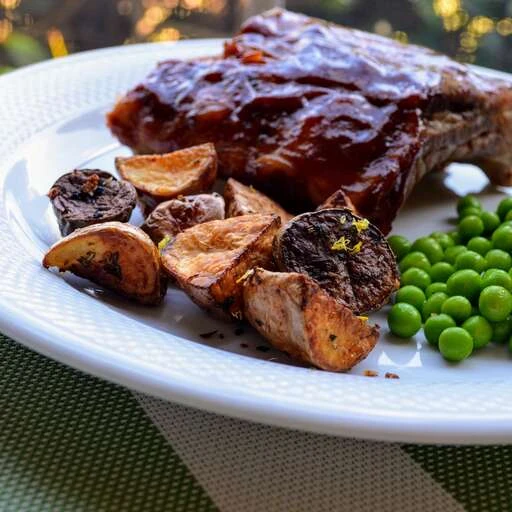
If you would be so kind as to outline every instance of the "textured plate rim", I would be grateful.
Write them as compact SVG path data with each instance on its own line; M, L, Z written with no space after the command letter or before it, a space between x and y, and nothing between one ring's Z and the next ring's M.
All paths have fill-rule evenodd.
M512 413L468 414L438 414L403 411L377 414L370 409L357 413L340 409L330 411L323 407L316 408L313 404L308 410L298 402L259 396L251 391L238 388L234 390L220 383L199 386L196 380L173 375L169 372L96 346L92 347L79 337L61 328L45 324L34 318L27 311L14 307L0 291L0 328L2 332L32 349L76 368L151 395L212 412L279 426L321 433L388 441L438 443L506 443L512 440ZM99 55L113 55L125 52L142 54L151 51L151 47L170 48L177 44L159 43L155 45L136 45L132 47L111 48L86 52L55 61L45 62L33 65L0 78L0 86L24 75L29 75L36 70L43 70L91 59ZM178 44L199 47L219 44L219 40L197 40ZM402 382L381 381L379 385L387 388L392 396L394 386L404 386ZM2 218L6 213L2 207ZM368 383L370 388L375 385Z

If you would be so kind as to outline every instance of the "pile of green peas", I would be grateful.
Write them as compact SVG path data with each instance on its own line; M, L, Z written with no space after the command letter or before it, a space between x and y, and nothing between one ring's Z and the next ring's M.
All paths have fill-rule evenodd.
M458 228L450 233L436 232L418 239L412 243L403 236L395 235L389 237L388 241L397 259L401 275L401 286L388 316L389 329L395 335L402 338L411 338L423 328L426 339L431 345L437 347L445 359L455 362L463 360L470 356L475 349L480 349L491 343L507 344L512 352L512 197L505 198L499 203L496 212L485 211L476 196L468 195L457 202Z

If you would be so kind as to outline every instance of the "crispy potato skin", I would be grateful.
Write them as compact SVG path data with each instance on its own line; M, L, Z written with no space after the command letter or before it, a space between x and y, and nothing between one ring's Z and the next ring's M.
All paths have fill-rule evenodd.
M251 187L245 185L230 177L226 183L224 190L224 196L226 203L226 217L232 217L257 213L264 214L274 213L280 217L283 225L289 221L293 216L287 212L277 203L264 194Z
M255 214L208 222L194 226L177 235L175 239L167 245L162 254L162 263L164 268L179 284L194 302L216 316L222 318L240 318L242 314L242 284L239 279L250 269L256 266L269 268L272 264L272 241L280 225L280 218L275 215Z
M159 204L149 215L141 227L153 240L157 244L166 237L173 237L188 228L194 225L214 220L219 220L224 219L225 213L225 203L223 197L216 193L210 194L203 194L179 197Z
M321 204L316 208L317 211L320 210L335 208L346 208L356 215L360 215L359 214L355 206L349 197L342 189L338 189Z
M304 274L272 272L259 268L244 281L243 289L244 309L245 317L255 328L277 348L304 362L310 363L322 369L332 371L347 371L368 355L378 341L378 328L354 315L351 311L324 292L317 283Z
M160 155L138 155L131 157L116 157L115 162L116 168L122 177L134 185L138 192L145 214L149 213L159 202L175 198L181 195L196 194L210 191L217 176L217 155L213 144L208 143Z
M69 271L79 276L90 280L124 296L142 304L155 305L160 303L166 290L166 281L162 278L159 253L151 239L140 228L119 222L108 222L78 229L52 246L45 255L42 263L45 268L56 267L62 272Z

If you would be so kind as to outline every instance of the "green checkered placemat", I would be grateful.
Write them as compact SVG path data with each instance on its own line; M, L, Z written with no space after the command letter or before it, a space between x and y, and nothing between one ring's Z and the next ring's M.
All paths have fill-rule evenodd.
M95 511L161 511L204 512L216 510L213 503L145 414L129 391L73 370L41 356L0 335L0 508L1 512L36 511Z

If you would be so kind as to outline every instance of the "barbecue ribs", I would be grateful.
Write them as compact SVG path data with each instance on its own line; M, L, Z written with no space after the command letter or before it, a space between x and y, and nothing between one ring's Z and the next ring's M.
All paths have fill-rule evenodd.
M295 212L311 209L341 187L359 211L386 232L413 187L427 171L440 168L452 161L470 161L480 164L495 183L512 184L512 88L510 83L489 77L425 48L403 44L375 35L334 25L283 10L273 10L248 20L234 38L226 43L222 57L186 61L172 60L161 63L146 80L123 97L108 116L108 125L119 139L139 153L162 153L207 142L214 142L218 153L221 173L257 187Z

